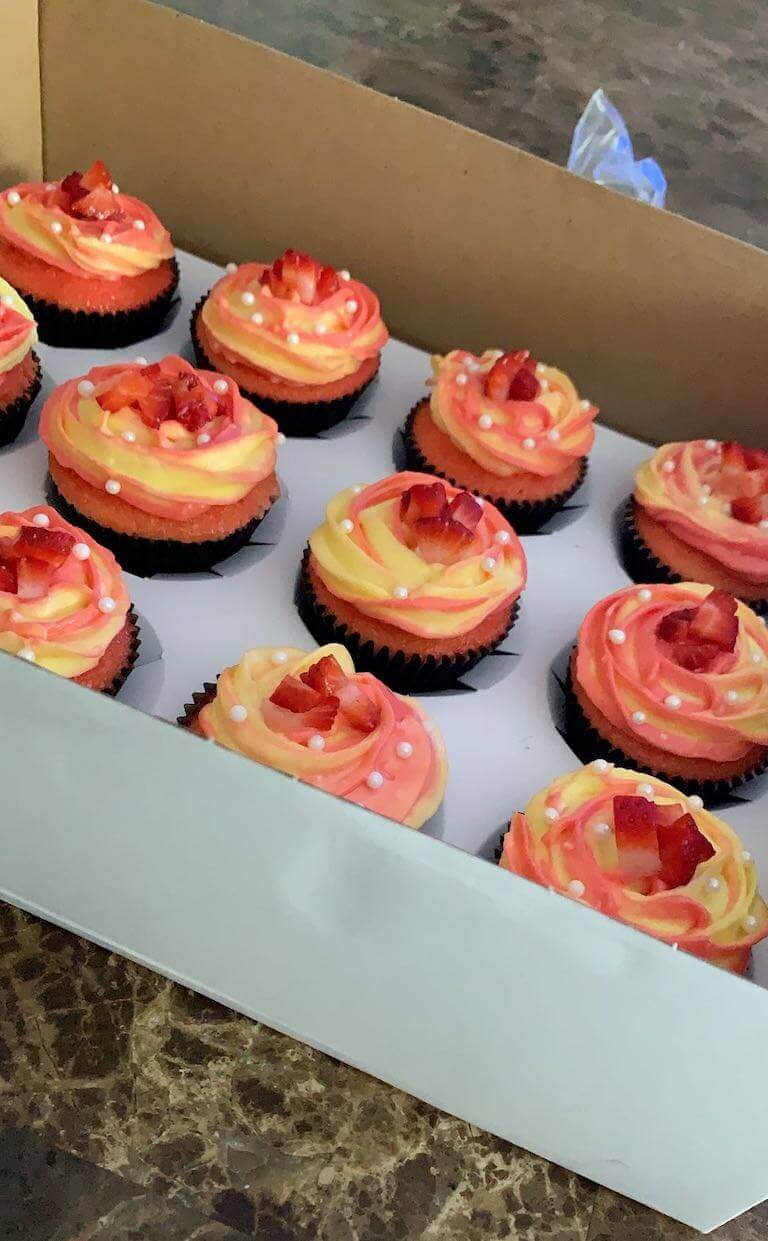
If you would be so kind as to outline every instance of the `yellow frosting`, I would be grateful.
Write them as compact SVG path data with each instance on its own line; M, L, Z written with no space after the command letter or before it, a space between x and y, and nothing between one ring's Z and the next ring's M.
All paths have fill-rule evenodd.
M452 564L429 563L405 544L398 529L400 496L414 484L433 484L436 480L432 476L402 471L364 489L358 494L353 487L339 493L328 503L325 520L312 534L309 541L317 571L328 589L336 596L351 603L363 613L414 634L444 638L463 634L474 628L502 605L512 605L526 583L525 552L511 527L493 505L486 502L471 545L461 559ZM460 494L460 489L444 484L449 501Z
M0 278L0 375L7 373L22 362L37 341L36 324L33 315L15 289L4 279ZM14 327L4 333L4 316L8 317L8 311L13 312ZM16 315L21 316L25 321L22 325L16 321ZM7 334L7 339L2 338Z

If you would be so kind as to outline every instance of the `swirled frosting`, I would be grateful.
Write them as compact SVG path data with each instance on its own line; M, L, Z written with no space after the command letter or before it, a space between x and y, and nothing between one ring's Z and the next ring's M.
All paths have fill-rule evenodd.
M504 840L500 866L569 896L682 949L733 970L744 970L751 947L768 934L768 909L758 891L755 863L729 825L702 808L699 799L688 799L667 783L600 761L560 777L530 800L524 812L515 814ZM656 806L679 808L680 815L690 814L707 844L702 852L709 855L696 866L688 882L668 889L663 882L639 879L626 872L617 843L613 798L637 795L638 790Z
M37 334L35 320L24 302L9 283L0 278L0 393L2 393L2 376L22 362L37 340Z
M139 199L116 191L107 169L99 161L84 177L90 179L90 197L82 207L87 192L81 174L75 173L60 181L20 183L0 193L0 238L20 250L71 275L112 280L137 275L157 267L174 253L170 235L150 208Z
M198 371L180 357L170 356L155 364L125 363L93 368L86 376L67 381L52 393L41 414L40 435L55 459L95 487L108 489L143 511L181 521L194 516L209 506L235 503L275 470L277 425L240 394L235 382L207 371Z
M623 588L597 603L585 617L578 634L575 674L587 696L613 725L669 753L723 762L740 759L754 744L768 744L768 632L759 617L743 603L734 605L738 625L733 650L714 653L698 668L681 666L673 647L663 638L665 618L699 605L712 594L710 586L694 583Z
M215 698L199 712L199 724L205 736L262 763L293 775L310 784L410 826L419 827L435 812L443 797L446 778L446 760L441 735L415 700L395 694L370 673L356 673L349 653L340 645L328 645L310 653L292 648L257 648L246 653L238 664L225 670L219 678ZM278 708L270 700L286 678L297 679L330 655L360 694L361 690L372 713L363 732L340 709L321 722L323 732L306 716Z
M588 401L581 399L571 380L564 372L540 363L535 365L536 394L527 399L497 399L486 391L486 379L501 356L498 351L487 351L479 356L463 350L454 350L443 356L433 355L430 403L430 413L435 424L460 449L491 474L506 477L526 472L542 477L555 475L589 452L594 440L594 420L599 410Z
M316 570L331 593L353 604L363 614L389 623L412 634L445 638L467 633L503 605L511 606L526 584L526 557L517 536L498 510L488 502L483 505L481 516L460 556L451 563L434 562L409 544L400 512L402 495L416 485L434 486L438 479L415 472L399 472L365 488L351 487L335 495L328 504L325 519L309 540ZM448 502L465 493L441 480Z
M734 490L725 483L723 471L724 445L713 439L664 444L653 456L639 467L635 477L635 499L655 520L685 543L707 555L730 571L757 585L768 584L768 522L750 522L738 519L734 514L738 509L733 503ZM763 486L763 493L768 495L768 481Z
M389 337L381 316L378 299L369 287L345 273L336 273L335 290L322 297L315 293L310 305L301 300L298 291L289 296L275 295L270 284L261 283L263 275L271 269L264 263L247 263L221 278L212 288L202 309L202 320L223 356L231 362L241 363L299 385L331 384L356 372L364 361L377 356Z
M113 555L77 527L73 527L48 506L34 506L24 511L0 513L0 649L17 655L68 678L75 678L93 669L124 625L131 602L123 576ZM20 560L18 539L26 529L30 549Z

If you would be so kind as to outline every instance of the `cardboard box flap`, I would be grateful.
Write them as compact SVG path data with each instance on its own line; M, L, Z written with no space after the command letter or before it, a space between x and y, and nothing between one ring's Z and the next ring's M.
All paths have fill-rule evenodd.
M0 16L0 187L24 180L38 179L43 175L42 132L38 35L38 0L3 0Z

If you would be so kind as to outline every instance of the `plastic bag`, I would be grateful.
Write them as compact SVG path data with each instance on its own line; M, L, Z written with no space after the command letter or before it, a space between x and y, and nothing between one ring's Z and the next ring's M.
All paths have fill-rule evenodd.
M575 129L567 165L568 170L643 202L660 207L664 206L667 185L665 176L657 162L651 158L635 160L632 144L626 125L621 115L602 90L598 88L590 99Z

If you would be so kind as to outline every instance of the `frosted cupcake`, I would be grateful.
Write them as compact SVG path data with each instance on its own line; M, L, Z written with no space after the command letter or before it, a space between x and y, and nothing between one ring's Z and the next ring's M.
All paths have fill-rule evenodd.
M34 351L37 335L35 321L23 300L5 280L0 279L0 447L12 442L20 433L30 409L40 389L41 377L40 363Z

